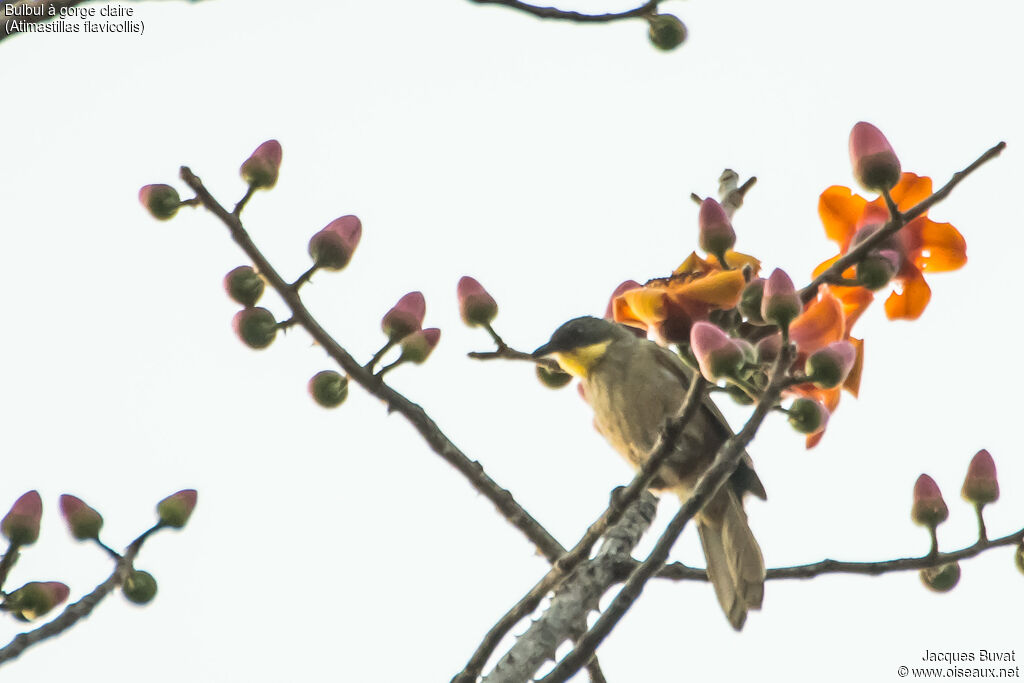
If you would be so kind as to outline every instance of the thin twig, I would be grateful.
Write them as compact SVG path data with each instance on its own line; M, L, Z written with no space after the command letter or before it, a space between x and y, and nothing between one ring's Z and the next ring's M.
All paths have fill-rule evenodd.
M784 344L772 371L771 380L744 426L738 433L726 440L718 450L715 460L700 478L690 497L684 502L646 559L632 573L621 590L589 630L578 641L573 650L560 661L548 675L541 679L541 683L560 683L567 680L581 668L639 597L648 581L665 565L669 552L687 524L703 507L734 472L746 448L780 396L786 379L786 372L793 359L792 345Z
M841 277L846 270L860 262L867 253L890 237L905 225L925 213L933 206L947 197L958 184L985 163L998 156L1006 146L1006 142L1000 142L988 150L966 168L954 174L944 186L902 214L898 213L883 227L841 257L800 291L801 300L806 303L814 299L820 286Z
M952 562L971 558L992 549L1024 542L1024 528L997 539L981 540L960 550L933 555L931 552L919 557L911 557L882 561L860 562L842 561L826 559L813 563L768 569L766 579L771 580L794 579L809 579L825 574L854 574L876 576L888 573L937 567ZM672 563L664 567L656 576L672 580L685 580L708 581L705 570L691 567L678 563ZM634 560L635 565L639 565L639 561Z
M499 359L510 360L527 361L543 367L554 372L563 372L560 365L554 359L548 358L534 358L531 354L516 350L506 345L495 351L481 352L469 352L467 357L477 360L494 360Z
M0 664L13 660L23 653L26 649L66 631L91 613L99 603L125 580L134 560L148 537L165 526L162 522L146 530L127 547L125 553L119 557L114 570L108 578L79 600L65 607L61 614L49 622L33 630L16 635L7 645L0 649Z
M616 491L604 513L595 521L572 549L557 560L547 574L528 591L489 631L463 670L453 678L452 683L466 683L476 680L498 644L517 623L535 610L543 598L566 576L588 557L594 545L610 526L616 523L624 511L647 490L661 466L674 451L685 427L702 405L706 383L698 373L694 373L685 399L677 415L667 422L660 435L659 439L641 470L625 488Z
M604 23L646 15L655 14L660 0L651 0L636 8L622 12L598 14L588 14L551 7L536 6L517 0L468 0L478 4L488 4L505 6L544 19L552 19L583 23Z
M238 217L227 211L209 192L198 177L187 167L182 167L180 173L182 179L196 194L205 208L212 212L229 230L232 237L256 266L258 271L278 293L292 312L292 316L346 373L369 393L383 401L390 411L399 413L418 431L430 448L463 475L473 487L491 501L504 518L524 534L549 561L553 562L566 552L560 543L518 503L509 491L501 487L486 474L479 463L468 458L441 430L422 408L389 386L362 366L327 333L306 307L298 293L285 281L253 242Z

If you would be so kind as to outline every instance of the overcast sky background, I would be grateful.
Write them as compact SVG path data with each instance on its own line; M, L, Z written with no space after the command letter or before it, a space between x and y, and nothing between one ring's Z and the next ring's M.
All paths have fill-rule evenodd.
M854 329L867 340L861 399L845 396L822 444L812 451L776 416L750 448L770 498L748 506L769 567L835 559L882 560L924 553L928 534L909 521L912 485L922 471L936 477L952 512L939 537L945 551L974 542L974 513L958 496L967 462L983 446L995 456L1004 498L986 514L992 537L1024 526L1024 472L1019 435L1019 331L1024 112L1019 88L1021 3L903 2L664 2L691 28L688 44L667 55L650 47L640 20L592 27L549 22L460 0L281 4L257 0L131 3L145 35L25 34L0 43L3 102L0 267L6 325L0 371L4 468L0 508L31 488L44 495L44 535L23 556L7 584L62 579L78 599L108 575L112 565L98 550L71 541L56 510L60 493L76 493L106 515L105 541L119 548L152 523L154 503L179 488L197 487L200 502L187 529L153 537L136 563L160 581L156 602L140 610L114 595L80 626L5 667L4 680L210 681L448 681L464 664L486 631L546 570L544 559L402 421L356 387L336 412L317 408L304 392L308 376L331 365L302 332L290 333L264 352L248 351L230 333L235 307L220 290L223 274L245 261L219 222L200 210L157 224L136 203L139 186L176 180L179 165L187 163L225 204L242 196L237 167L262 140L278 138L285 149L280 185L253 198L245 224L280 271L293 278L308 267L307 238L332 219L353 212L363 218L364 239L346 272L320 275L302 292L341 344L364 361L383 342L378 319L402 294L418 288L427 296L427 325L443 328L442 342L426 366L400 368L389 377L565 545L572 545L631 472L591 428L589 410L572 389L545 390L525 364L473 362L464 353L490 348L485 333L460 325L454 288L461 274L475 275L499 301L498 329L514 346L532 350L568 317L601 311L620 281L667 275L696 245L696 207L687 196L713 193L724 166L760 179L735 220L739 248L805 282L814 266L835 253L817 220L817 195L830 184L852 185L846 138L855 121L870 120L886 132L907 169L943 182L1001 139L1010 147L930 213L964 232L970 261L960 272L929 276L934 299L919 322L888 322L879 299ZM931 651L1024 650L1019 618L1024 582L1005 547L964 563L961 585L947 596L925 591L915 572L768 583L763 611L733 634L706 584L655 581L599 652L609 681L753 680L898 680L896 669ZM700 564L697 536L688 529L672 558ZM641 551L646 553L678 504L667 499ZM624 5L579 0L577 8L601 12ZM745 411L724 405L736 425ZM4 642L23 628L10 620Z

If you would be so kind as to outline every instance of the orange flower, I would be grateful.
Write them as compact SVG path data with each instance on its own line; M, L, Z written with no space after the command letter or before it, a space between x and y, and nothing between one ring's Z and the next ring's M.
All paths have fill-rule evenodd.
M855 397L858 393L863 365L863 341L849 336L854 321L863 309L857 310L852 317L847 313L847 303L841 300L835 289L867 291L860 288L835 288L825 285L819 289L818 298L807 304L803 313L790 324L789 332L791 340L797 345L798 357L795 366L801 368L808 355L834 342L845 340L853 344L856 351L856 359L853 367L841 386ZM815 399L824 405L831 415L836 409L840 399L840 388L822 389L809 383L796 386L789 391L796 395ZM806 448L813 448L825 434L823 430L806 437Z
M737 305L746 283L742 271L743 266L750 265L756 273L760 265L758 259L731 251L726 253L726 260L732 270L723 270L716 257L706 260L693 253L668 277L651 280L642 287L626 291L615 299L612 306L614 320L635 327L653 330L667 342L688 341L692 323L707 319L711 311L718 309L730 309Z
M885 302L886 316L891 319L917 319L930 301L931 291L922 273L957 270L966 263L966 243L961 234L950 223L935 223L924 214L914 219L896 233L892 240L901 262L894 278L899 291L893 291ZM819 211L827 237L839 244L840 254L818 266L813 273L816 277L848 251L856 233L866 226L884 224L888 219L888 212L882 197L869 201L843 186L832 186L821 193ZM932 182L930 178L904 172L891 194L899 209L905 212L932 194ZM856 319L874 297L862 287L834 287L834 294L842 301L848 317ZM852 267L844 273L844 277L855 277Z

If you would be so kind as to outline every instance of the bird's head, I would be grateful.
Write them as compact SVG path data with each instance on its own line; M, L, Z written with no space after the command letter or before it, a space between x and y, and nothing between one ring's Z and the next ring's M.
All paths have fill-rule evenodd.
M583 316L566 322L555 331L549 341L534 351L532 355L536 358L553 357L566 372L578 377L586 377L591 369L605 354L612 343L621 338L630 339L631 335L614 322L589 316Z

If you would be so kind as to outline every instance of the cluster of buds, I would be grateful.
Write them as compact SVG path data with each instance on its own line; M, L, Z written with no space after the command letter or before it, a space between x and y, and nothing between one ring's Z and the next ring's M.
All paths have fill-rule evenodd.
M38 541L43 510L42 499L37 491L30 491L18 498L0 522L0 530L10 543L0 563L0 585L5 580L23 548ZM31 621L45 615L66 601L70 594L69 586L57 581L31 581L12 591L0 593L3 600L0 609L23 621ZM104 520L100 513L75 495L63 494L59 502L60 512L73 538L80 541L93 541L109 553L115 552L99 540ZM197 492L190 489L177 492L159 502L157 506L158 524L154 529L162 527L181 528L185 526L196 504ZM122 591L126 598L135 604L146 604L156 595L156 582L151 574L130 567L122 584Z
M999 499L999 489L994 461L987 450L982 449L971 460L961 490L962 498L975 507L979 528L979 542L985 542L987 538L983 515L983 508ZM931 555L938 555L937 527L949 518L949 510L934 479L926 474L921 474L914 486L911 513L912 522L927 528L932 540ZM956 561L920 570L920 577L925 586L937 592L948 592L958 583L961 571ZM1018 549L1016 562L1020 568L1022 551Z

